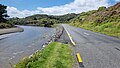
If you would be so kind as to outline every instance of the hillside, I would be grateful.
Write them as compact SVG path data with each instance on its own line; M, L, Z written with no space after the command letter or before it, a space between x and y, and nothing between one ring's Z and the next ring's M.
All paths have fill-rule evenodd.
M78 16L71 20L70 21L71 25L83 28L97 32L98 32L112 36L120 37L120 2L118 3L113 6L107 8L103 6L101 8L100 6L98 10L94 10L86 12L83 12Z

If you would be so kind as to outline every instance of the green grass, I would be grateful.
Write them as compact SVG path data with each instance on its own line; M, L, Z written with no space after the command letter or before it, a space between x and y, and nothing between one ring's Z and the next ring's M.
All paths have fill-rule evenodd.
M71 45L59 43L58 42L54 42L50 44L46 47L46 48L41 51L40 51L35 54L30 58L27 58L27 57L22 60L17 64L16 63L15 68L72 68L73 64L74 60L73 62L72 50L70 46Z
M82 28L96 32L97 32L111 36L114 36L120 38L120 22L113 22L103 23L99 25L94 24L94 23L89 22L87 23L82 24L78 23L73 23L75 24L71 23L70 25Z

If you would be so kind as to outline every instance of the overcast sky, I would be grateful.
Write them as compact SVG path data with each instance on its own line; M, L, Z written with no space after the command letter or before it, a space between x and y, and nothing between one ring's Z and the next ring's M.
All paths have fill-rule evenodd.
M117 3L118 2L120 2L120 0L0 0L0 4L3 4L9 7L7 7L8 15L11 17L18 17L20 18L28 16L35 14L42 14L57 15L61 15L69 13L80 13L84 11L84 12L87 11L96 9L101 6L105 6L108 7Z

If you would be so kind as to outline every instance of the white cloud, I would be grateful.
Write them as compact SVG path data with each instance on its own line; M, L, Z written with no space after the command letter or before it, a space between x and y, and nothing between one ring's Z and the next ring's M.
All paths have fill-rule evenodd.
M23 10L21 11L14 7L7 7L7 12L10 17L19 17L20 18L32 15L34 14L38 14L40 12L36 10L35 11Z
M42 7L36 8L46 14L59 15L59 14L62 15L60 14L73 13L79 13L85 11L96 9L101 6L108 6L108 4L107 0L75 0L75 1L69 4L64 5L60 6L57 6L45 8L40 8Z
M79 13L85 11L93 10L96 9L101 6L108 6L108 4L107 0L74 0L74 2L71 2L71 3L59 6L55 6L46 8L38 7L35 11L23 10L21 11L14 7L9 7L7 8L8 12L8 14L12 17L24 17L29 16L35 14L42 14L57 15L61 15L69 13Z
M115 0L116 2L120 2L120 0Z

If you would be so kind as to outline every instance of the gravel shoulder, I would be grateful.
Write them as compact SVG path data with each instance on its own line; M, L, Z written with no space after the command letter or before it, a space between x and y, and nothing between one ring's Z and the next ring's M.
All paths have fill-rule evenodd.
M24 31L24 29L19 27L15 27L13 28L1 29L0 30L0 35L7 34L11 33L20 32Z

